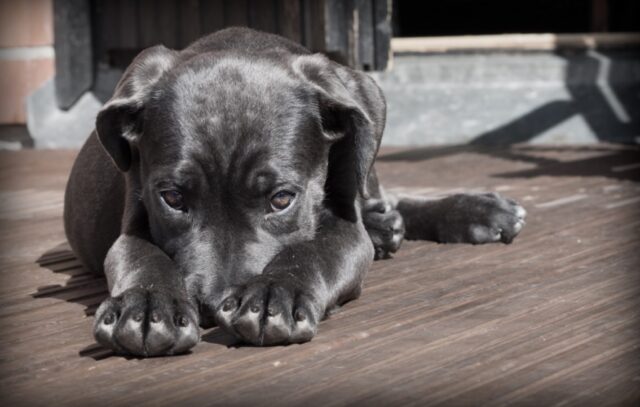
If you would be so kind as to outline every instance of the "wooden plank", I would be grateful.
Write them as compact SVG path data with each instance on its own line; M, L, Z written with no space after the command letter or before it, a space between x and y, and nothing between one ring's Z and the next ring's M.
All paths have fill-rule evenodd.
M177 42L179 48L184 48L200 37L202 31L200 26L201 20L200 0L184 0L180 2L179 1L177 9L179 17L178 41Z
M107 53L127 49L138 49L139 45L138 40L139 0L113 0L111 1L100 1L96 2L96 22L99 32L99 36L98 40Z
M225 17L224 22L225 26L248 26L249 22L248 0L225 0L224 5L224 15Z
M178 34L177 9L176 0L140 0L139 13L140 23L140 32L142 47L144 48L160 44L170 48L176 48L178 43Z
M375 37L374 30L373 7L373 0L357 0L358 38L358 57L359 61L358 68L369 71L375 69Z
M277 0L248 0L248 25L255 29L267 32L276 33L277 31Z
M159 42L169 48L178 48L178 6L177 2L183 3L179 0L155 0L155 7L157 7L156 22L156 35Z
M201 16L201 33L202 35L214 32L223 28L224 26L224 0L203 0L200 2Z
M157 27L158 11L156 7L155 0L139 0L139 9L138 14L139 21L140 43L143 49L158 44L157 31Z
M309 49L314 52L322 52L326 51L326 29L325 25L327 19L325 3L324 1L307 0L302 0L301 4L302 8L303 28L303 44Z
M114 0L112 1L99 1L95 2L95 20L97 36L95 43L95 51L99 60L113 67L125 68L141 48L139 40L139 0Z
M119 0L119 10L120 12L119 19L115 21L118 24L113 24L112 27L117 27L119 31L120 41L120 47L124 49L136 50L140 48L139 37L139 29L138 25L139 17L139 0Z
M373 0L374 10L375 36L375 70L386 70L391 56L390 44L392 36L391 29L391 16L392 0Z
M116 22L119 22L121 18L121 2L117 0L115 1L98 1L97 10L97 16L100 21L99 23L100 31L99 29L100 40L107 51L119 48L121 47L121 33L119 28L116 28Z
M457 51L492 50L506 50L549 51L563 49L604 49L640 46L640 33L587 33L583 34L515 34L439 37L412 37L394 38L390 41L393 52L423 53Z
M303 42L302 33L302 15L301 0L277 0L278 10L277 18L278 24L278 33L283 36L299 43Z
M303 345L264 348L246 347L216 328L204 332L203 340L189 355L141 360L120 358L93 344L91 315L105 294L104 278L85 273L67 249L61 218L64 186L76 151L46 151L0 152L0 248L0 390L6 405L94 405L109 400L109 405L263 405L447 405L548 404L571 405L638 404L640 396L635 378L640 375L638 332L640 241L640 174L638 146L591 145L587 146L515 146L508 148L460 147L409 149L383 149L376 165L380 179L390 193L416 193L429 198L453 192L497 190L519 200L529 211L526 228L512 245L440 245L427 242L406 242L392 260L375 262L366 279L362 296L321 323L317 337Z
M332 59L343 64L351 66L355 66L357 56L354 52L353 21L354 1L325 0L325 19L324 38L325 42L323 51Z

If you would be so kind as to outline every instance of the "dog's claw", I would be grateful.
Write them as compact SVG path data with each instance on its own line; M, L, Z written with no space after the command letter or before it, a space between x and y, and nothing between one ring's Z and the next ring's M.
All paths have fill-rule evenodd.
M104 317L103 322L103 324L107 325L111 325L115 320L115 316L113 313L109 313Z
M295 317L296 321L301 322L305 320L306 318L305 314L300 310L297 310L295 314Z
M189 323L189 320L184 316L182 315L178 317L176 321L179 326L183 327L187 327Z
M318 317L314 313L315 308L309 299L301 292L284 281L276 280L262 276L258 276L242 287L232 288L229 298L223 301L216 314L216 320L219 326L245 342L255 345L272 345L307 342L315 335ZM239 304L239 306L229 306L229 304Z
M392 208L382 200L372 199L364 203L362 215L364 224L374 246L375 254L375 259L380 259L389 258L391 253L397 252L404 238L405 230L404 222L400 213Z
M166 294L138 288L126 291L118 297L109 297L101 304L96 313L94 329L94 336L98 343L113 350L117 353L139 356L153 356L174 354L185 352L196 344L199 339L198 318L194 309L185 301L179 301ZM172 315L179 315L175 319Z

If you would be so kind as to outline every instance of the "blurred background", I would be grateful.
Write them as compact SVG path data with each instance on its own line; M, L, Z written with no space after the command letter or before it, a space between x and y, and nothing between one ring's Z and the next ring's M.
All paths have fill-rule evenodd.
M468 143L494 145L521 143L581 144L601 141L630 144L640 144L640 1L636 0L342 0L0 0L0 149L78 148L93 128L96 113L110 95L123 70L140 50L158 43L180 49L201 36L225 27L241 25L283 35L348 66L370 72L384 90L388 101L388 121L384 144L425 146Z

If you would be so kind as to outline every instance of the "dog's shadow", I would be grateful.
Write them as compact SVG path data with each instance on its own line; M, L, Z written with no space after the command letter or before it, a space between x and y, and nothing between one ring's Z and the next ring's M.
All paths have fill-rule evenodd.
M36 261L39 266L58 274L64 274L70 276L63 285L57 284L42 286L37 288L36 292L30 295L34 298L55 298L84 306L84 314L89 317L93 317L100 303L109 296L108 287L105 277L88 271L84 268L70 249L69 245L65 242L43 253ZM236 338L222 331L217 327L206 331L202 336L202 341L209 343L232 347L240 346ZM101 360L115 355L112 351L103 347L96 342L85 347L78 352L81 357L89 357L95 360Z
M62 284L55 284L38 287L36 291L30 295L34 298L54 298L84 306L84 315L93 316L101 302L108 297L108 289L105 277L88 271L81 264L66 242L56 246L42 254L36 261L39 266L55 273L68 275L70 277ZM78 354L83 357L90 357L96 360L103 359L113 355L113 352L94 343L85 347Z

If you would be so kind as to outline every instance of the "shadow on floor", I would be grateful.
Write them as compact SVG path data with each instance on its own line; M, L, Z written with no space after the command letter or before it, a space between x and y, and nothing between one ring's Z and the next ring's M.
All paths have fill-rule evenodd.
M537 168L525 170L493 174L492 177L511 178L532 178L542 176L560 177L567 176L590 177L594 176L627 181L640 182L640 149L635 148L629 149L613 150L606 154L565 161L530 156L529 152L537 151L529 148L524 148L517 150L497 150L491 156L512 160L532 162L536 164ZM553 151L564 151L559 148Z
M216 327L201 335L201 341L212 344L221 345L230 348L244 346L246 345L240 343L236 338ZM110 357L122 357L128 360L140 360L145 358L141 357L122 355L117 355L109 349L105 348L98 344L94 343L85 347L79 351L79 356L91 358L97 361L109 358ZM188 355L193 352L190 350L182 354L173 356L171 357Z
M495 147L460 145L452 146L419 148L388 154L378 157L377 161L384 162L406 161L416 162L464 153L473 153L486 155L496 158L535 164L537 168L505 173L492 174L493 177L508 178L531 178L541 176L600 176L613 179L640 182L640 147L634 146L629 146L622 148L616 148L609 146L588 145L583 147L556 147L528 146L524 145ZM563 160L540 156L543 152L562 153L581 153L590 154L585 158L579 158L572 160ZM595 157L593 153L599 153Z
M70 277L63 285L57 284L38 287L36 292L31 294L33 298L54 298L83 305L86 316L93 316L98 306L108 295L108 290L106 280L103 276L86 271L69 248L68 244L64 243L49 250L40 256L36 261L39 266L58 274L65 274Z
M67 243L63 243L47 251L35 261L40 267L45 268L55 273L61 273L71 276L63 285L56 284L38 287L36 292L30 295L34 298L55 298L69 302L83 305L85 316L93 316L101 302L108 297L108 290L106 279L102 276L86 271L70 249ZM202 335L201 340L208 343L222 345L228 347L236 347L240 345L237 339L217 328L213 328ZM80 356L100 360L116 355L110 350L103 347L96 342L85 347L78 352ZM124 357L128 359L138 359L134 357Z
M84 312L86 316L93 316L98 306L108 295L108 290L106 279L102 276L86 271L69 248L66 242L47 251L35 261L41 267L47 269L57 274L59 273L68 275L69 279L63 285L57 284L38 287L35 293L30 294L34 298L54 298L84 306ZM112 351L94 343L79 351L80 357L90 357L97 361L114 355Z
M242 345L238 339L216 327L205 333L201 337L201 341L209 343L214 344L222 345L228 347L237 347Z

